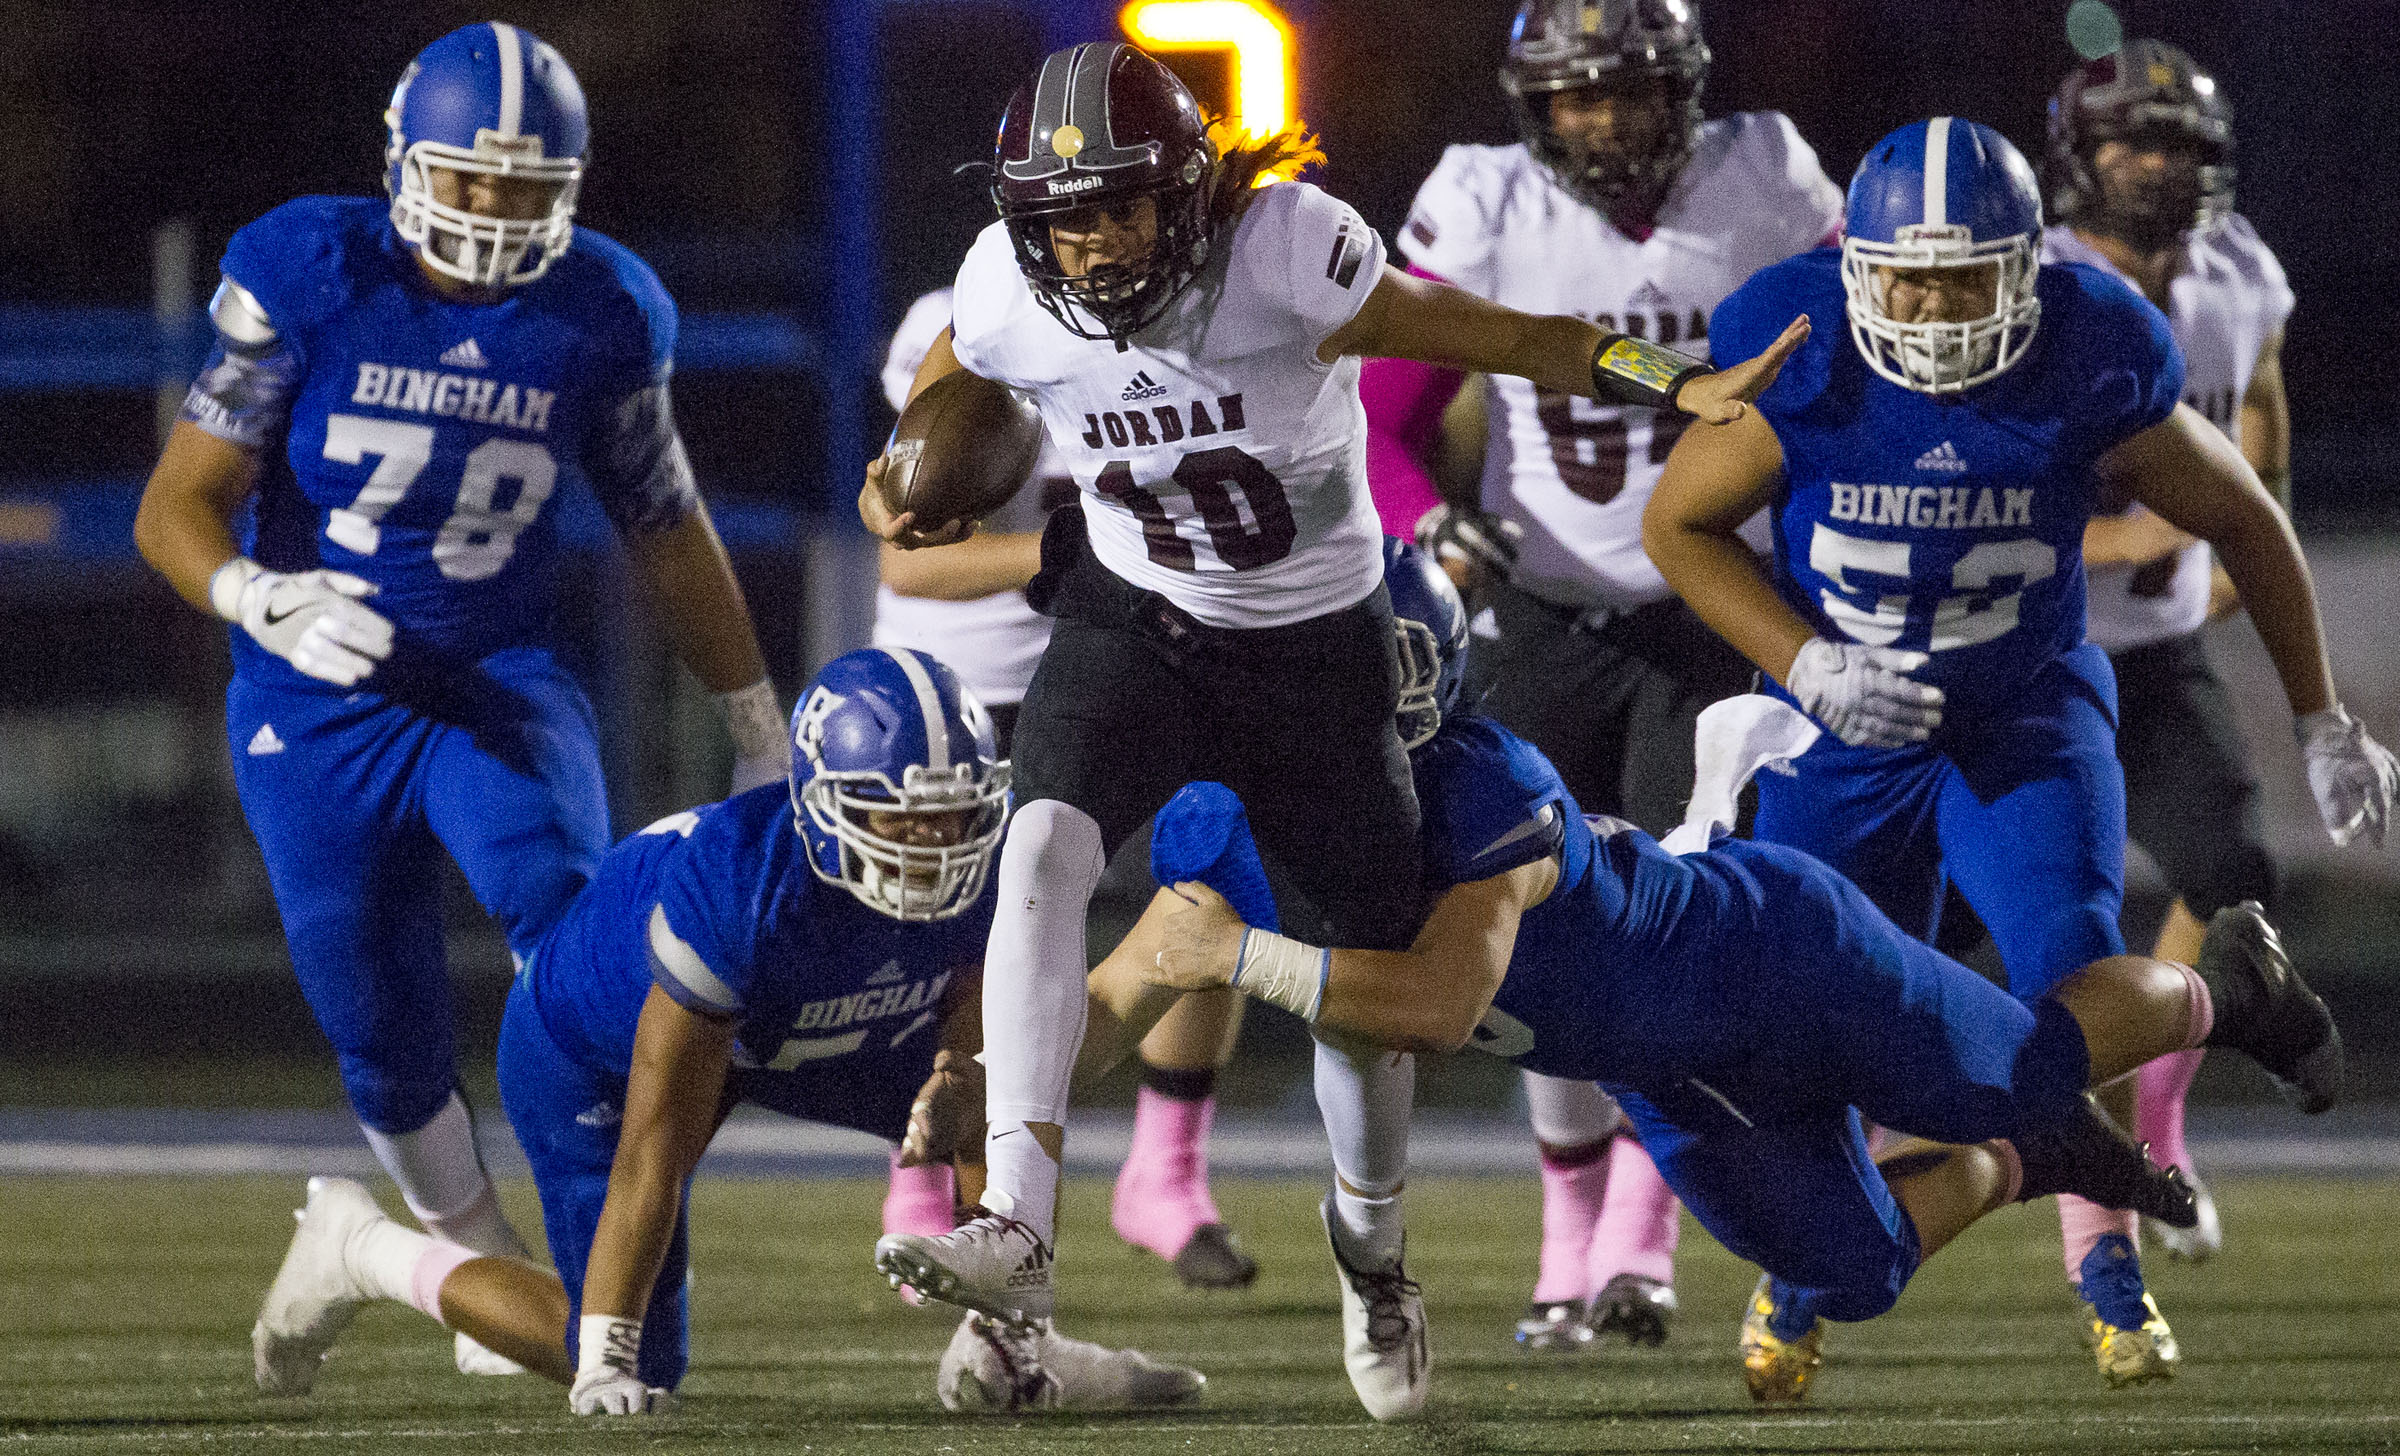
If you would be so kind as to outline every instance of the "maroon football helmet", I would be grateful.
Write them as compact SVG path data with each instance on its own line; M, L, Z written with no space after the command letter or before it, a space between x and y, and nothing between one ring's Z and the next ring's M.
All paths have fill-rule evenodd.
M2205 226L2232 207L2236 172L2230 107L2216 81L2179 48L2160 41L2137 38L2067 74L2050 103L2042 179L2050 219L2122 239L2145 252L2169 247L2186 231ZM2189 147L2198 163L2191 175L2122 193L2103 184L2091 163L2098 146L2113 139L2142 147Z
M1018 263L1040 303L1078 337L1123 341L1159 317L1207 260L1211 228L1208 197L1216 155L1195 97L1171 71L1134 47L1119 43L1087 43L1053 52L1011 99L1001 122L994 165L993 200L1014 244ZM1140 262L1103 265L1077 277L1063 272L1052 243L1050 225L1060 215L1095 207L1117 207L1146 195L1156 199L1157 240Z
M1500 80L1526 146L1566 190L1614 220L1647 225L1689 158L1702 122L1701 95L1711 57L1690 0L1521 0ZM1588 148L1551 126L1549 103L1557 93L1589 87L1613 87L1647 76L1663 81L1668 114L1652 145L1640 151Z

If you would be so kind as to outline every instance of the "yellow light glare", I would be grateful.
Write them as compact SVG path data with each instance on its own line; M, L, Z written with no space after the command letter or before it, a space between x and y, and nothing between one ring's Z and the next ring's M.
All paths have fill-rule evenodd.
M1147 50L1232 50L1236 121L1249 137L1276 135L1293 123L1292 31L1282 14L1264 0L1134 0L1119 16L1126 34Z

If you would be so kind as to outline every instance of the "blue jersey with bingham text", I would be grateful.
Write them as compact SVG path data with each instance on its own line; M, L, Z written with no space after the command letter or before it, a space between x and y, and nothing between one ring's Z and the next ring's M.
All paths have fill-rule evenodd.
M378 585L370 604L396 626L394 668L463 666L500 649L549 641L559 491L574 477L586 480L619 530L652 530L683 519L696 497L666 396L677 325L674 306L650 269L624 247L586 228L543 278L483 302L457 302L434 291L376 199L308 197L277 208L234 234L221 270L263 309L273 337L253 340L223 333L184 409L185 420L262 455L255 527L244 548L270 570L338 569ZM239 631L233 637L239 672L297 688L309 682Z
M2001 698L2083 639L2085 607L2081 538L2094 501L2094 463L2115 445L2168 417L2181 392L2184 364L2163 315L2120 280L2082 264L2044 264L2037 277L2039 327L2024 357L1997 378L1956 395L1934 397L1876 376L1849 337L1839 250L1827 247L1760 271L1719 306L1710 323L1711 349L1719 364L1753 357L1796 315L1808 315L1815 331L1757 403L1782 445L1785 477L1774 505L1776 587L1785 600L1825 638L1929 652L1932 660L1912 676L1947 691L1954 717Z
M640 1011L654 984L685 1006L738 1023L732 1086L744 1099L793 1115L897 1138L937 1051L944 997L980 964L991 920L991 896L948 921L908 923L883 915L812 872L785 787L776 783L670 818L621 842L531 959L524 975L536 1010L555 1044L579 1065L621 1082L628 1076Z

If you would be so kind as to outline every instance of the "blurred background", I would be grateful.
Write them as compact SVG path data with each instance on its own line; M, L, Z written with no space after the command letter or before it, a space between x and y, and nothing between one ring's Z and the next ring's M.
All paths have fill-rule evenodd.
M233 797L223 725L224 629L182 605L133 555L129 522L162 428L206 342L202 306L231 232L292 195L378 191L387 95L411 55L456 25L504 17L556 44L580 74L594 118L579 222L629 243L656 267L684 312L676 391L682 425L787 701L818 663L865 640L874 560L850 508L860 468L891 422L872 383L886 334L917 294L946 282L990 210L959 164L985 158L1005 95L1049 47L1122 34L1110 4L726 0L357 7L0 0L0 617L0 1104L339 1105L331 1066L293 986L261 865ZM2400 500L2389 352L2400 336L2400 200L2385 135L2400 95L2400 4L2392 0L2124 0L2126 30L2185 46L2230 94L2240 143L2239 205L2283 259L2299 299L2284 354L2294 411L2296 515L2316 569L2343 695L2386 742L2400 742ZM2062 0L1702 0L1714 60L1708 111L1784 110L1839 180L1889 128L1935 111L1986 121L2038 156L2045 99L2070 64ZM1486 0L1240 0L1288 21L1298 113L1322 133L1331 161L1315 178L1391 237L1444 145L1514 140L1495 77L1514 5ZM2238 692L2287 878L2286 935L2342 1011L2368 1092L2400 1091L2400 882L2391 853L2332 849L2315 823L2279 694L2253 632L2239 616L2212 629L2212 653ZM571 505L566 635L599 708L618 832L721 792L727 752L709 707L656 640L588 500ZM499 937L454 883L452 948L470 1064L487 1065L509 961ZM1230 1101L1299 1097L1301 1042L1287 1018L1260 1016ZM1474 1105L1510 1097L1514 1076L1466 1058L1430 1075L1427 1101ZM1231 108L1238 61L1223 47L1167 56L1212 107ZM2127 913L2128 939L2145 945L2164 904L2138 863ZM2199 1095L2241 1101L2263 1085L2217 1067Z

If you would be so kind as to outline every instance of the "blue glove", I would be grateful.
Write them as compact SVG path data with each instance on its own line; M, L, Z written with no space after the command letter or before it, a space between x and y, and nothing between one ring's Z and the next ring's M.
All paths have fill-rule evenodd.
M1159 811L1154 824L1151 855L1152 873L1162 887L1189 880L1205 883L1224 897L1252 928L1279 931L1279 914L1240 799L1228 788L1212 781L1187 784Z

